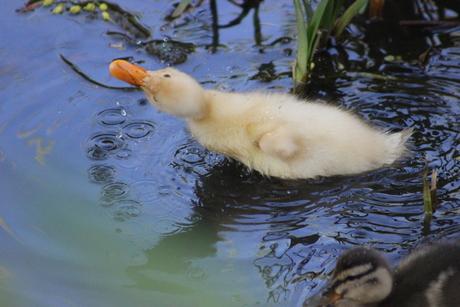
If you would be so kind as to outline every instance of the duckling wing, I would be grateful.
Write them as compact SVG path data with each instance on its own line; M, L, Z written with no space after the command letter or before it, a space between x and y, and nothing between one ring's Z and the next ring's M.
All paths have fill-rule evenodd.
M259 141L259 146L261 150L271 156L276 157L282 159L287 159L295 156L297 152L299 152L300 147L297 141L295 132L290 125L284 124L263 134Z

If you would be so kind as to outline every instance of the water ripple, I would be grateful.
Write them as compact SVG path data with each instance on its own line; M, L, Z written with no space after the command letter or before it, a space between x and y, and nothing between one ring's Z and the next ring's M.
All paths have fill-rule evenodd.
M112 183L108 185L107 185L102 188L101 195L104 197L114 198L123 196L127 194L130 189L130 185L123 183Z
M138 202L133 200L121 200L111 204L108 212L111 217L115 220L120 222L124 222L133 218L137 218L143 213L143 209L142 205Z
M186 270L185 275L188 279L196 281L200 281L205 279L209 276L203 268L195 266L196 267L191 267ZM188 259L185 261L189 261Z
M100 124L109 126L118 125L125 123L128 118L128 114L124 109L120 108L113 108L111 109L106 109L100 112L96 115L97 120Z
M135 139L139 139L144 138L148 136L155 131L155 127L153 123L150 123L146 121L141 121L143 122L132 122L124 126L123 127L123 133L129 137L130 138Z
M155 216L152 220L148 222L146 226L145 225L146 230L155 235L168 236L176 234L182 231L183 227L179 225L183 224L180 218L172 216Z
M125 143L125 139L120 136L119 134L115 133L100 133L102 134L97 134L91 137L87 143L87 156L92 159L98 160L105 159L110 155L117 152L118 150L122 149Z
M114 179L116 175L116 171L113 167L106 165L94 165L87 170L88 178L92 181L96 182L101 183L113 180Z

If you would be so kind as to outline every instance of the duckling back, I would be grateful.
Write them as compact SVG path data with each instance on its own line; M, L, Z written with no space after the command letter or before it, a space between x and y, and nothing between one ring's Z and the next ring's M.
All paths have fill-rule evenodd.
M302 178L313 178L318 176L349 175L376 169L392 163L406 152L405 143L412 133L412 128L398 133L389 134L373 128L353 114L330 105L307 101L302 101L289 94L251 92L242 94L207 91L206 103L211 111L205 120L187 120L192 133L202 145L212 150L234 158L265 175L291 179Z
M381 303L382 306L412 306L443 307L460 306L460 244L456 242L450 243L440 243L416 250L413 252L398 265L397 272L394 279L395 288L390 297Z

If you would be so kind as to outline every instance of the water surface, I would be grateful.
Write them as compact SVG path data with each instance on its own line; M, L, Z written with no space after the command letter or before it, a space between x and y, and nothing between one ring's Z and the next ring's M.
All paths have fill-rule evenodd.
M23 7L22 1L10 1L4 4L0 20L3 38L0 47L0 226L0 304L7 306L296 306L322 284L342 251L359 244L369 244L385 252L394 263L414 248L437 240L458 239L460 228L459 193L460 51L457 38L458 29L444 30L439 51L424 67L408 64L411 60L378 62L369 55L365 42L349 42L351 69L330 75L310 91L320 99L336 98L333 102L360 115L383 129L400 130L412 125L416 131L412 139L413 156L396 165L358 176L288 182L265 178L235 162L202 148L189 134L183 121L158 112L147 104L142 93L109 89L94 85L75 73L61 58L61 53L94 80L112 86L126 86L109 75L108 66L114 58L131 57L152 71L166 66L159 58L115 36L107 35L107 31L123 31L118 25L82 14L51 14L49 7L22 14L14 10ZM135 13L156 39L171 39L194 43L198 46L178 68L191 74L207 87L233 91L258 89L290 92L291 81L288 75L296 47L295 39L269 45L282 37L295 37L295 22L291 1L264 2L259 13L263 47L254 43L253 11L237 26L220 30L220 46L214 54L205 46L211 43L211 15L207 2L174 22L166 22L164 16L173 9L173 1L119 1L120 7ZM429 167L438 171L439 205L430 224L424 223L421 174L425 166L425 154L430 159ZM228 2L218 2L219 23L226 24L242 10ZM274 63L279 78L267 83L255 78L261 63ZM430 47L421 39L421 49ZM363 48L350 48L355 44L362 44Z

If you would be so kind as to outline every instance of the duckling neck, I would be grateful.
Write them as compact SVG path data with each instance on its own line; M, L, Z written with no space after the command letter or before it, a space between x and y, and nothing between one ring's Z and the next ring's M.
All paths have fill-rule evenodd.
M191 122L199 122L205 120L206 120L211 116L212 102L213 91L211 90L207 90L203 89L202 91L202 95L200 95L199 101L196 101L192 103L197 107L194 111L189 113L189 116L185 117L186 121L190 123Z

